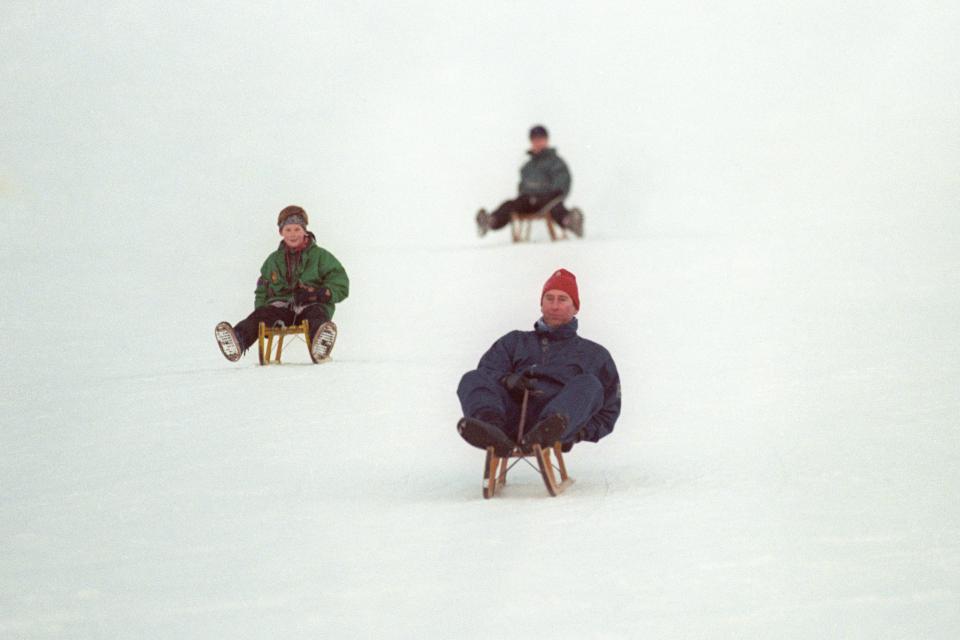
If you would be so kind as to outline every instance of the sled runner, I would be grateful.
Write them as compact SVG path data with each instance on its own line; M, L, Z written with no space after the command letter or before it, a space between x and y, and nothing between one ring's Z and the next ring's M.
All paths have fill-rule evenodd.
M563 200L563 195L550 201L538 211L533 213L512 213L511 218L511 229L513 242L525 242L530 240L532 223L536 220L545 220L550 237L552 241L567 238L566 230L554 221L550 213L551 209Z
M522 446L518 445L507 456L501 457L496 455L493 446L487 447L482 489L483 498L488 499L493 497L505 486L507 473L521 460L539 472L550 496L556 497L575 481L568 475L563 456L561 443L557 442L550 446L544 447L539 444L533 444L528 451ZM517 440L522 441L524 433L529 391L525 389L523 399ZM532 456L536 459L536 468L527 458ZM551 453L556 457L556 465L552 462ZM556 480L559 473L559 482Z
M280 324L273 327L267 327L263 321L259 324L258 347L260 365L280 364L281 360L284 340L285 336L301 336L307 347L312 361L317 364L328 361L337 336L337 329L335 324L329 321L322 324L318 330L311 345L309 341L309 324L307 320L303 320L299 325L289 326ZM275 336L277 340L275 355L273 351L273 345Z

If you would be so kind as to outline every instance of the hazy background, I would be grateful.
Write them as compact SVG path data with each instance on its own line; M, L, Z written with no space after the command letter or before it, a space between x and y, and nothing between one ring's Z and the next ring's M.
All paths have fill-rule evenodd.
M513 191L529 125L543 121L575 173L572 201L585 209L597 233L682 233L812 229L823 231L956 230L960 80L957 6L950 2L759 2L703 3L650 2L320 3L11 2L0 8L0 107L0 182L7 241L35 243L23 222L54 223L80 253L93 253L115 241L154 246L139 255L163 265L168 237L195 247L186 257L217 240L258 248L274 212L290 201L304 204L334 243L389 244L466 236L476 207L495 205Z

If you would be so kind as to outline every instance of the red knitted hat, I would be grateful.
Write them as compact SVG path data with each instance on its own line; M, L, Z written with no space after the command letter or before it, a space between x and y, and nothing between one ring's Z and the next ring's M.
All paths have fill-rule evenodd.
M580 304L576 277L573 273L561 268L553 273L544 285L541 296L541 302L544 294L548 291L556 289L567 293L570 297L576 309L579 310Z

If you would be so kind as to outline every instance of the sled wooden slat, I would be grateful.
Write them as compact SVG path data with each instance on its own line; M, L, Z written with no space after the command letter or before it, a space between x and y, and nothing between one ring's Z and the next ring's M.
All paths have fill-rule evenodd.
M550 458L551 448L541 448L539 445L534 448L547 490L551 496L557 496L556 486L557 484Z
M562 447L561 443L555 443L554 448L555 454L557 458L559 470L561 475L562 480L566 480L568 476L566 468L562 454Z
M488 499L494 496L500 484L500 477L498 473L498 466L502 459L495 455L493 447L488 447L484 470L483 497Z
M556 496L563 492L573 481L567 474L560 443L556 443L552 449L557 458L560 475L560 482L557 482L555 471L551 458L551 448L542 448L538 445L534 445L534 450L537 457L538 464L547 489L551 496Z
M509 465L509 458L501 458L500 463L500 469L498 477L498 486L501 487L506 484L506 476L508 471Z
M260 365L280 364L281 362L284 338L290 335L302 337L309 351L309 324L307 320L303 320L299 325L287 326L280 326L268 328L264 322L259 323L258 338L258 347ZM277 341L275 354L273 353L274 337Z

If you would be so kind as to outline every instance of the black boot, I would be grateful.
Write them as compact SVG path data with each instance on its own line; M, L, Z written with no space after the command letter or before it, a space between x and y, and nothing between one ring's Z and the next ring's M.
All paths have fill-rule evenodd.
M490 215L484 209L480 209L476 216L477 229L479 237L485 236L490 227Z
M564 218L562 222L563 227L570 230L578 237L583 237L584 229L583 231L584 220L582 212L577 208L573 208Z
M238 361L246 350L243 340L242 334L234 329L229 322L224 321L217 324L215 328L215 337L221 351L225 358L232 362Z
M502 416L482 415L478 418L468 417L463 417L457 424L458 431L465 441L474 446L481 449L486 449L490 446L494 447L494 454L500 457L507 457L516 445L502 430L497 423L504 424ZM486 418L491 421L486 421L479 418Z
M559 414L551 414L536 424L523 438L523 445L527 447L537 444L544 446L550 446L559 441L567 426L568 420L566 416Z

